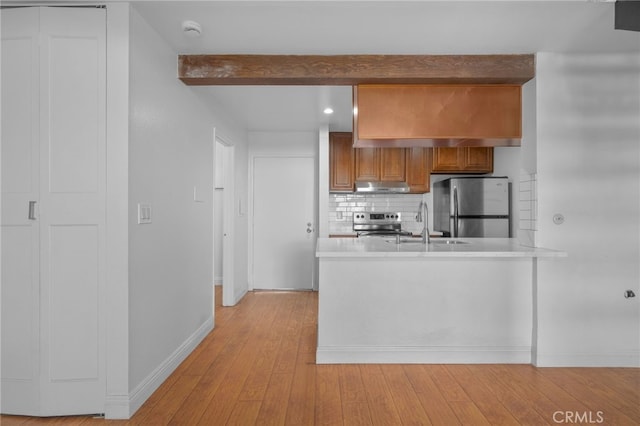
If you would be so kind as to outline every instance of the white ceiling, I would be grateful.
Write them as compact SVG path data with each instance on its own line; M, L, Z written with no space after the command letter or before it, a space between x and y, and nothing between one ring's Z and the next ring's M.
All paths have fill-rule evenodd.
M611 52L640 52L640 33L614 30L614 3L594 0L548 1L434 1L430 0L396 1L235 1L137 1L134 6L150 25L155 28L178 53L185 54L396 54L496 54L548 52L604 53ZM316 130L321 123L328 123L332 131L348 131L351 127L351 87L253 86L216 86L197 88L213 98L249 130ZM201 38L191 38L184 35L181 27L184 20L194 20L202 26ZM330 119L321 112L326 104L331 104L336 111Z

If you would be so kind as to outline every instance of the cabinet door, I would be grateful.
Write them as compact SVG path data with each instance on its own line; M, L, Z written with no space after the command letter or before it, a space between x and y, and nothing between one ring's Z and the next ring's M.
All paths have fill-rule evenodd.
M452 173L459 172L463 166L459 148L451 148L448 147L444 148L434 148L433 151L432 171L442 173Z
M380 181L380 150L377 148L357 148L355 151L355 181Z
M479 172L488 173L493 171L493 148L489 147L471 147L464 150L464 170L470 172Z
M380 154L380 181L405 181L406 176L405 165L405 148L379 148Z
M329 140L329 159L330 169L329 180L330 178L329 189L332 192L352 192L354 183L354 174L353 170L354 160L354 150L352 146L352 134L344 132L330 133Z
M406 174L407 182L410 188L410 193L423 193L430 192L431 153L432 149L428 148L409 148L405 149L406 153Z
M433 149L432 173L489 173L493 171L493 147L462 147L458 148L442 147Z

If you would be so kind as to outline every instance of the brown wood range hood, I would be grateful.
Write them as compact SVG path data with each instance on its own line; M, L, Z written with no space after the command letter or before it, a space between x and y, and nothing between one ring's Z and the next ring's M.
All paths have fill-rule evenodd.
M520 146L521 134L521 85L491 85L459 84L453 85L431 84L429 85L359 85L354 87L354 118L353 123L354 147L452 147L475 146Z
M535 63L533 54L510 55L229 55L179 55L178 60L178 76L186 85L349 85L354 87L354 147L519 146L521 137L521 85L535 76Z

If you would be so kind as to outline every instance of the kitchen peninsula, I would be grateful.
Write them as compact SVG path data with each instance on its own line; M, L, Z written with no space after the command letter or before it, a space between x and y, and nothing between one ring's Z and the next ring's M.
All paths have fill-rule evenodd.
M534 297L536 261L567 256L565 252L520 246L516 239L500 238L433 239L429 245L409 238L399 243L393 238L319 238L316 253L319 260L319 298L317 364L344 363L531 363L535 353L535 308Z

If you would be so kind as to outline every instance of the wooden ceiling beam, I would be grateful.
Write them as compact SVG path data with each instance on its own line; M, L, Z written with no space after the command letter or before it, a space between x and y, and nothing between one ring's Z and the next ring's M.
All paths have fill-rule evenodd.
M370 84L523 84L535 76L534 54L506 55L246 55L229 54L225 55L178 55L178 76L186 85L345 85Z

